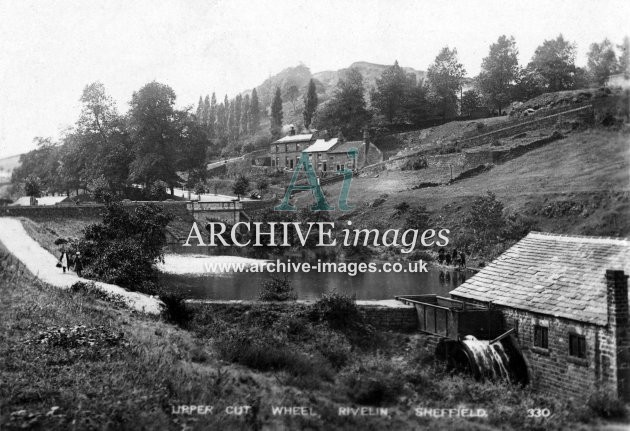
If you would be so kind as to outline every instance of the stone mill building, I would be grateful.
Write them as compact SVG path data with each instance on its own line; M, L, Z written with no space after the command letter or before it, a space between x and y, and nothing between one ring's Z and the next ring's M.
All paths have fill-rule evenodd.
M630 239L560 235L532 232L475 275L450 293L452 298L474 304L483 305L502 312L507 330L512 328L525 360L531 383L543 391L560 395L586 396L599 389L606 389L626 400L630 400L630 339L628 285L627 281L630 268Z

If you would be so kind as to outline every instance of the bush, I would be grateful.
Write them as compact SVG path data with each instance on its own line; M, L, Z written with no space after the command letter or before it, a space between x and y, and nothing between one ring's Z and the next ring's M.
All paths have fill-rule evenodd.
M589 398L587 404L591 410L596 413L600 417L606 419L624 419L628 413L623 402L607 391L600 390L592 394Z
M323 295L314 305L313 308L319 320L326 321L332 329L344 329L364 323L364 319L357 306L355 301L355 297L337 293L338 292L332 292Z
M161 201L165 200L168 196L166 189L167 189L168 185L165 181L158 180L150 184L148 191L148 197L152 200Z
M191 314L187 308L184 296L179 293L163 291L159 296L160 300L164 303L162 314L166 320L174 324L184 327L191 319Z
M153 204L143 204L129 212L119 203L109 203L106 208L102 223L89 225L84 230L84 236L74 247L74 251L81 251L85 276L120 285L134 291L152 294L156 294L157 278L157 271L153 265L163 257L163 247L166 243L166 227L172 219L172 215L165 213L163 209Z
M394 208L395 210L394 217L398 217L402 215L407 212L410 208L410 205L406 202L403 201L395 206Z
M380 371L370 372L368 376L361 374L353 374L346 379L347 394L352 401L362 405L379 406L389 404L396 402L403 389L403 382L400 376L393 374L386 374Z
M285 301L296 300L297 296L290 282L287 277L281 278L272 276L270 280L263 281L259 295L259 301Z
M312 387L317 381L332 379L332 371L322 361L315 358L311 358L295 351L288 346L286 338L279 336L271 336L268 331L264 331L259 328L253 328L246 330L230 329L220 336L216 343L217 350L222 359L262 371L286 371L291 376L299 379L291 381L299 385L304 384Z
M425 157L417 157L412 159L408 159L401 167L402 172L403 171L408 170L417 170L424 169L428 167L428 163Z

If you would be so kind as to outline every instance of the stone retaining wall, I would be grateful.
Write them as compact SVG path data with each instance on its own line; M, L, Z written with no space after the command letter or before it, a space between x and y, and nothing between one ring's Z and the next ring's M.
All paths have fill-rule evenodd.
M104 205L57 205L53 206L12 206L0 207L0 216L21 217L26 217L36 221L44 221L57 218L100 218L104 210ZM186 202L167 202L157 201L152 203L157 204L177 217L189 218L189 214L186 208ZM139 205L147 202L131 202L122 204L126 207L132 209Z

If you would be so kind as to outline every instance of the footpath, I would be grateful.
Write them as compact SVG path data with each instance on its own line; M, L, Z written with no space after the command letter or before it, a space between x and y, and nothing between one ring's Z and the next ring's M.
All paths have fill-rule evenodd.
M91 280L80 277L72 272L63 273L61 269L56 267L58 259L38 244L26 231L18 219L5 217L0 217L0 241L31 273L42 281L57 288L67 289L77 282L93 282L100 289L109 295L120 298L132 309L149 314L160 314L162 301L155 297L135 292L131 292L119 286Z

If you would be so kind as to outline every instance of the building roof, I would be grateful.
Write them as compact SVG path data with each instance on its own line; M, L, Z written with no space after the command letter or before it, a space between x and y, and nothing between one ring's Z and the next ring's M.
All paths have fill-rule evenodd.
M354 148L359 149L365 143L362 141L347 141L333 148L328 152L333 153L347 153L348 149Z
M621 238L585 237L567 236L536 232L532 232L475 275L450 293L454 296L488 302L495 304L554 316L603 325L607 324L607 291L605 273L607 269L630 271L630 240Z
M330 150L333 146L337 144L339 138L332 138L334 139L326 140L322 139L318 139L310 146L303 151L309 153L312 152L326 152Z
M298 142L311 141L313 136L312 132L309 134L304 134L288 135L272 143L273 144L291 143Z

